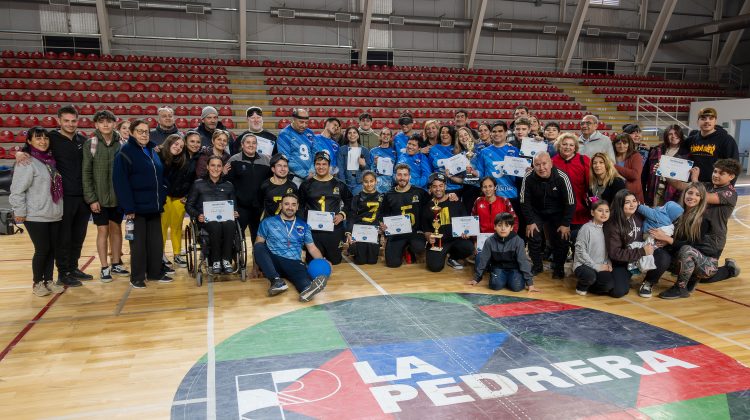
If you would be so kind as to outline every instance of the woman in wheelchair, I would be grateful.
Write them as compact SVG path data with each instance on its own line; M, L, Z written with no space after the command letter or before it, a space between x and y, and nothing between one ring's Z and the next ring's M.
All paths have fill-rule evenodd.
M189 193L185 207L187 213L207 231L209 236L208 257L211 274L232 273L233 269L231 263L233 248L233 238L236 227L235 220L215 221L206 222L203 209L204 202L231 200L233 206L236 206L234 187L231 182L224 179L222 158L218 156L211 156L207 163L207 174L202 178L195 181ZM238 218L238 214L235 207L234 217Z

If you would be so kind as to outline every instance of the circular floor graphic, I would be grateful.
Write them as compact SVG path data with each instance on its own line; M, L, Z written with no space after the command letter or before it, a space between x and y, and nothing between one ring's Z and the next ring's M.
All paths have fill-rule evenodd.
M422 419L455 418L528 419L629 418L699 418L703 419L750 418L750 369L726 355L678 334L613 314L551 301L483 294L426 293L357 298L305 308L264 321L235 334L215 348L215 375L210 375L205 355L187 374L176 393L172 408L172 418L206 418L207 407L215 407L217 419L397 418Z

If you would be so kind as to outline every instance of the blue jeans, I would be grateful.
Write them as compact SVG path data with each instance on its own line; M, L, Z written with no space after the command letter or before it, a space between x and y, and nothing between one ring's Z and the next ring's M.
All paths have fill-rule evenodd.
M304 290L310 285L311 280L307 272L306 266L303 261L284 258L271 253L266 243L256 243L253 248L253 255L254 261L261 270L266 278L273 282L274 279L283 277L291 281L299 293Z
M510 269L492 268L490 275L490 282L489 287L493 290L501 290L506 287L510 290L516 292L523 290L525 287L525 282L521 273L518 269Z

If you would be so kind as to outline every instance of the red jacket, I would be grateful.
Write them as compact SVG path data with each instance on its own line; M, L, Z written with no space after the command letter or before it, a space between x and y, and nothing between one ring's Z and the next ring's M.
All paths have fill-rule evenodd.
M480 197L476 199L472 212L473 215L479 216L480 232L485 233L494 233L494 220L496 215L505 212L513 214L515 218L513 229L516 233L518 230L518 218L516 215L511 203L507 198L496 196L494 203L489 203L485 197Z
M566 161L558 153L551 159L554 166L566 173L570 181L574 193L576 208L571 223L581 225L589 221L591 217L586 198L589 186L589 178L590 158L577 152L572 158Z

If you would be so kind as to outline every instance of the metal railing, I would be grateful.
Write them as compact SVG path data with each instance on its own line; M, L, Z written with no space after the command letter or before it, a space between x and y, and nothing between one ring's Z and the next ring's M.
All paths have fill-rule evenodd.
M693 129L687 124L687 112L678 110L680 106L685 106L697 101L707 101L736 99L731 97L686 97L663 95L638 95L636 98L636 119L641 126L643 131L656 131L668 124L677 124L687 130ZM666 109L666 107L674 107L673 111Z

